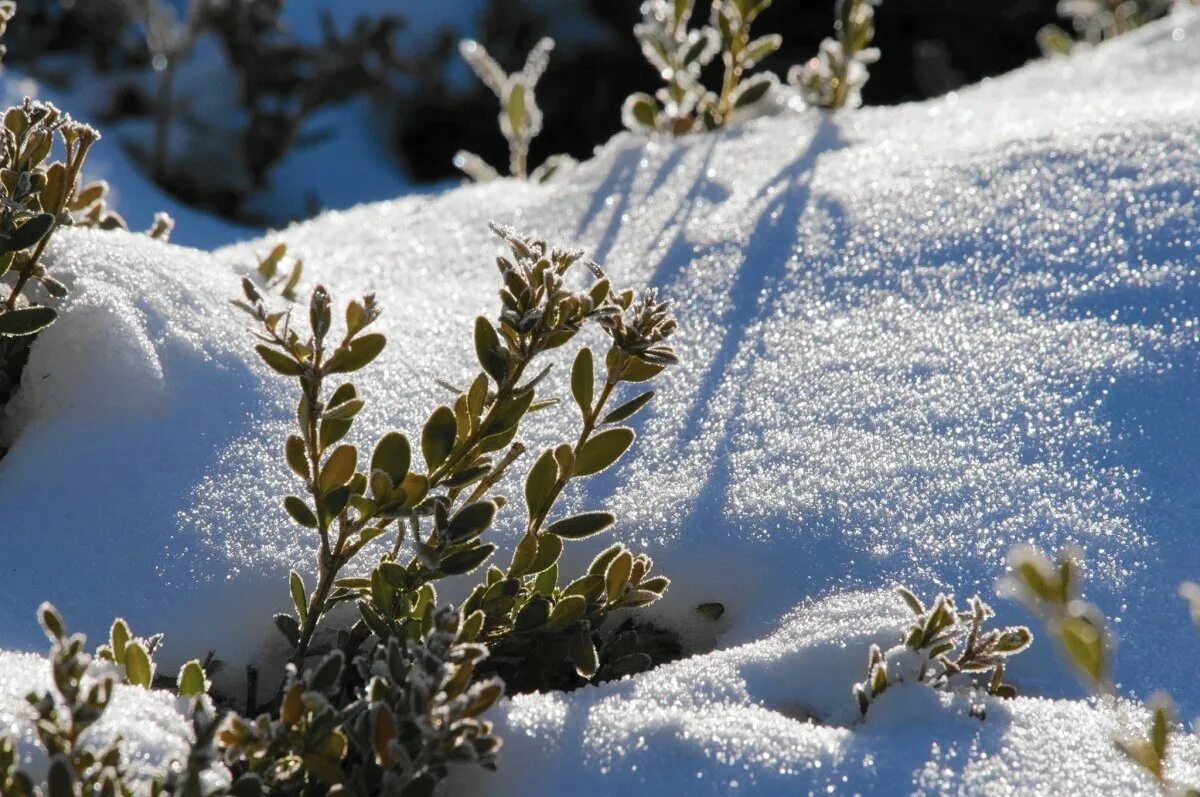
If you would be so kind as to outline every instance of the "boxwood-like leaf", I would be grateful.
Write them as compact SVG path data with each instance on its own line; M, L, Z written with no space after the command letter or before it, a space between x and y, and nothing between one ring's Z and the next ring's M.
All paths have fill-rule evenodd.
M263 361L271 368L281 374L288 376L299 376L303 371L301 365L292 356L263 344L258 344L255 349Z
M443 404L435 409L422 429L421 447L427 466L431 471L437 468L445 461L453 447L455 440L457 428L457 423L453 410Z
M310 528L317 528L318 524L317 518L308 505L300 498L296 496L287 496L283 502L283 506L293 520L302 526Z
M602 419L602 423L606 424L611 423L618 423L625 420L635 414L653 399L655 391L648 391L622 404L610 412Z
M0 336L15 337L35 334L53 323L57 317L57 312L51 308L38 306L14 309L0 314Z
M393 483L401 483L408 472L411 464L411 447L407 437L399 432L393 431L383 436L377 444L373 452L370 465L372 472L379 470L387 474L391 479Z
M561 519L553 523L546 528L546 532L565 539L582 539L598 533L607 528L615 522L615 517L609 512L589 512Z
M499 384L504 380L507 370L498 335L493 326L487 318L481 316L476 318L474 334L474 340L477 358L483 370Z
M344 373L356 371L366 366L380 354L386 345L386 337L379 333L371 333L355 338L347 347L339 349L327 362L325 368L328 373Z
M599 472L614 464L635 440L635 432L627 427L618 427L602 431L587 441L577 453L573 476L588 476Z
M492 501L488 500L471 504L458 511L450 520L445 532L445 536L451 543L455 544L463 542L479 535L491 524L496 512L496 506Z

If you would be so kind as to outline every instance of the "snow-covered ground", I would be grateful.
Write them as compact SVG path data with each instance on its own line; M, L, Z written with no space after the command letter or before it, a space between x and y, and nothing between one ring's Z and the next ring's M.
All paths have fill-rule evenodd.
M849 684L863 677L869 642L893 642L905 616L887 588L902 581L929 598L939 589L991 597L1009 545L1024 540L1052 549L1071 542L1087 552L1089 596L1119 622L1118 681L1134 697L1169 686L1188 718L1200 710L1200 688L1187 675L1198 645L1175 585L1200 575L1200 433L1200 14L1186 12L1072 59L1047 61L929 103L830 116L789 107L725 133L669 142L618 136L589 161L547 187L501 182L332 213L277 235L340 300L367 289L379 294L391 345L359 384L368 402L358 440L395 428L413 432L442 395L435 376L461 381L473 369L469 319L496 304L490 217L589 251L621 285L655 284L678 302L682 366L668 374L628 463L569 501L615 508L620 539L649 553L674 582L658 613L704 654L622 682L570 694L519 697L496 712L506 745L499 774L460 784L454 793L601 794L656 793L1039 793L1149 790L1149 784L1112 748L1110 735L1142 727L1137 707L1088 705L1044 638L1013 662L1009 677L1028 698L986 702L987 720L968 717L966 704L908 686L886 694L865 725L856 724ZM47 598L94 638L121 612L139 634L166 631L165 666L214 650L234 674L275 642L269 612L287 607L286 570L311 570L310 540L288 523L277 499L295 486L279 456L294 402L290 386L258 364L240 318L225 304L266 239L209 254L119 234L62 234L52 256L74 290L59 323L39 337L8 427L15 439L0 466L5 552L0 561L0 648L41 650L34 609ZM722 601L728 612L715 624L694 613L698 602ZM567 561L581 566L606 540L570 546ZM13 679L0 678L0 717L15 711ZM1025 619L1016 605L996 601L1002 622ZM1200 766L1177 761L1181 778L1200 784ZM516 530L505 525L495 537L511 545ZM1200 760L1190 739L1177 757Z

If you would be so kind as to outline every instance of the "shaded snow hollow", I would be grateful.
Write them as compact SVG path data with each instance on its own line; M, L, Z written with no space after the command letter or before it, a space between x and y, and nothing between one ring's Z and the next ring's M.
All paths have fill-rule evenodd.
M1170 686L1188 717L1200 710L1200 687L1164 664L1166 651L1190 661L1198 647L1174 585L1200 573L1194 526L1200 510L1200 192L1200 18L1193 11L1071 59L1038 62L1016 73L929 103L835 115L786 108L723 134L666 142L621 135L555 185L537 187L507 181L334 213L279 234L341 301L368 289L380 295L391 346L359 382L369 403L355 438L364 442L393 427L413 433L441 395L435 375L461 381L471 372L470 318L495 306L490 217L589 251L620 285L654 284L678 301L682 366L665 378L629 462L568 499L575 507L609 505L621 518L615 533L676 580L657 614L683 628L694 645L722 648L601 689L514 699L496 712L506 746L499 774L459 785L455 793L765 793L1030 793L1150 789L1108 740L1142 725L1136 710L1041 698L988 703L985 723L967 716L966 705L913 688L896 689L857 727L849 687L863 672L868 643L894 641L904 615L886 589L901 580L929 598L939 589L990 596L1011 543L1078 544L1090 559L1090 596L1121 621L1118 678L1132 695ZM242 321L225 302L264 241L207 254L125 234L64 233L52 253L74 289L61 321L38 340L8 427L16 439L0 466L5 552L0 561L0 648L42 650L34 609L48 598L95 641L118 612L141 634L165 631L164 667L213 650L236 671L274 641L269 614L287 607L286 570L311 570L310 540L287 522L278 498L295 487L279 455L294 402L292 386L257 363ZM1024 694L1068 698L1078 693L1043 639L1009 673ZM17 663L0 659L0 719L14 715ZM691 607L717 599L729 608L718 626L697 618ZM568 563L583 564L604 541L570 546ZM998 602L1002 622L1024 617L1012 603ZM561 412L551 431L569 435L571 412Z

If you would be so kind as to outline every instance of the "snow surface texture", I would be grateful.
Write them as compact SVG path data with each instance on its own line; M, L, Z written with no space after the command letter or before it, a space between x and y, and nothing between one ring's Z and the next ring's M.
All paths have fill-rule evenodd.
M602 689L516 699L499 714L508 746L500 774L479 784L480 793L627 793L652 784L665 792L728 793L736 782L764 793L851 791L1026 793L1098 785L1124 792L1145 785L1107 741L1132 711L1034 699L988 704L986 723L967 717L966 706L906 687L885 698L868 724L851 730L850 682L862 677L868 643L894 641L903 615L880 590L902 580L928 599L939 589L990 596L1011 543L1077 544L1088 554L1091 597L1121 622L1118 679L1134 695L1170 686L1188 717L1200 710L1200 687L1164 658L1164 650L1190 661L1197 645L1174 585L1200 574L1193 524L1200 511L1200 279L1200 18L1193 11L1074 58L1048 61L930 103L831 116L789 108L726 133L673 142L620 136L553 186L495 183L332 214L279 235L341 301L368 289L378 292L391 345L359 383L368 402L357 441L396 427L413 434L443 393L432 378L471 374L470 318L495 306L490 217L589 251L621 285L655 284L679 302L681 366L665 378L629 462L568 501L616 509L619 536L676 579L659 613L684 627L693 646L726 648ZM121 612L139 634L167 631L164 666L213 650L236 671L274 637L268 614L287 607L285 572L311 569L310 540L288 523L277 499L295 486L279 457L294 402L291 386L256 362L241 321L223 301L237 292L234 276L275 238L207 255L126 235L64 234L52 253L74 289L62 320L36 343L0 473L7 556L0 563L0 648L42 649L33 610L47 598L94 638ZM1042 639L1009 672L1022 693L1054 697L1079 693ZM729 608L719 625L697 618L691 607L717 599ZM582 565L607 539L568 548L568 564ZM1011 603L999 603L1002 622L1022 617ZM570 434L571 412L561 412L556 435ZM516 530L506 525L495 536L511 546Z

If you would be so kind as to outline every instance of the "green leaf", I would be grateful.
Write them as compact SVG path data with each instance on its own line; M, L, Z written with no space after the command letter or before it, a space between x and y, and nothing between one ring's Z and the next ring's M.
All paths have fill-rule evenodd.
M1069 618L1061 623L1060 634L1064 645L1073 662L1093 683L1099 683L1104 680L1106 665L1105 645L1102 632L1089 622L1080 618Z
M642 93L636 93L629 96L625 103L625 118L632 121L641 127L652 131L656 129L656 121L657 111L653 100L649 95Z
M303 582L301 577L295 570L291 570L289 577L289 589L296 611L301 623L306 622L307 616L307 601Z
M610 562L605 575L605 587L607 600L611 603L616 601L621 595L631 575L633 561L632 554L628 551L622 551Z
M74 786L75 780L73 769L64 754L58 753L51 758L47 774L47 797L74 797L77 793Z
M734 107L739 108L747 107L763 99L772 87L773 83L767 73L754 76L742 84L734 94Z
M125 620L117 617L114 621L110 630L110 647L115 661L120 662L124 661L125 650L132 636L131 632L128 625Z
M615 516L607 512L589 512L561 519L548 526L545 531L550 534L567 539L582 539L598 533L612 525L615 521Z
M57 312L50 307L27 307L11 310L0 314L0 337L17 337L35 334L53 323L57 318Z
M149 689L152 681L153 671L149 656L145 648L138 642L132 641L125 647L124 661L126 681L130 684Z
M303 368L292 356L263 344L258 344L255 349L264 362L272 369L285 376L297 376L303 373Z
M602 431L587 441L577 453L573 475L578 477L587 476L603 471L617 461L635 440L635 432L627 427L617 427Z
M585 347L578 352L573 364L570 383L573 396L585 419L591 411L594 388L594 368L592 352L589 348Z
M498 384L504 380L507 371L506 364L499 338L493 326L487 318L479 315L475 322L474 340L477 358L483 370Z
M562 598L557 602L548 620L548 625L554 628L563 628L576 622L582 618L586 609L586 599L581 595L569 595Z
M614 544L597 555L589 566L588 573L603 576L612 560L623 550L621 544Z
M41 604L38 611L39 622L50 641L60 641L65 635L65 628L62 616L54 606L47 601Z
M411 464L411 447L407 437L399 432L393 431L383 436L377 444L373 452L370 465L372 472L380 470L387 474L395 484L401 483L409 471Z
M538 536L538 544L535 558L528 568L528 573L540 573L557 564L563 550L563 542L558 536L543 534Z
M330 373L346 373L356 371L366 366L380 354L386 345L386 337L379 333L370 333L354 339L347 347L339 349L329 360L325 366L325 372Z
M601 421L602 424L617 423L625 420L636 413L652 400L655 395L655 391L648 391L622 404L607 414Z
M439 571L446 575L461 575L472 571L485 561L496 549L496 545L484 544L448 556L442 559L439 564Z
M450 520L444 535L451 544L457 544L473 538L479 535L490 526L496 512L496 506L492 501L486 500L467 505L456 513Z
M285 447L286 460L290 468L300 477L307 480L310 476L309 462L308 461L306 447L302 438L296 435L291 435L287 440Z
M549 499L556 481L559 477L558 468L552 449L546 449L538 459L528 473L525 484L525 496L528 514L531 519L540 515L545 510L545 504Z
M525 632L535 630L545 625L550 615L551 606L549 600L539 595L532 598L518 613L514 622L514 630L518 632Z
M357 463L357 449L351 445L342 445L335 449L328 458L319 475L317 485L322 493L327 493L337 487L344 485L354 475Z
M291 518L300 525L309 528L318 528L318 521L315 515L307 504L299 496L287 496L283 502L283 506Z
M276 614L273 618L276 627L295 648L299 641L299 625L296 619L290 615L284 614Z
M530 572L529 568L536 558L538 546L538 537L532 533L526 533L519 542L514 551L512 560L507 576L514 578L522 576Z
M177 679L177 694L182 697L196 697L206 692L207 686L204 669L198 660L190 660L180 669Z
M509 121L513 131L520 137L524 133L525 123L525 103L526 87L524 83L518 80L513 80L510 85L506 106Z
M6 239L0 238L0 253L24 250L35 245L50 232L54 225L56 219L52 213L41 213L31 218L18 228Z
M309 689L319 692L327 692L335 688L340 682L345 660L344 655L340 650L335 650L324 658L314 671L308 683Z
M455 440L457 428L456 420L453 410L443 404L435 409L422 430L421 447L428 469L431 471L437 468L445 461L453 447Z
M595 674L599 665L597 652L588 634L581 629L577 629L569 638L568 655L574 665L579 676L586 679L592 678Z

